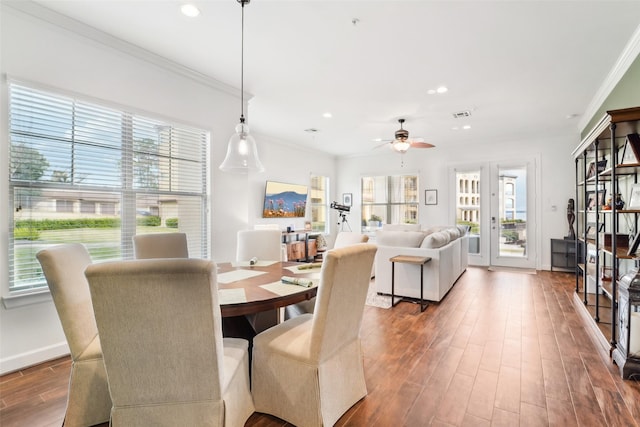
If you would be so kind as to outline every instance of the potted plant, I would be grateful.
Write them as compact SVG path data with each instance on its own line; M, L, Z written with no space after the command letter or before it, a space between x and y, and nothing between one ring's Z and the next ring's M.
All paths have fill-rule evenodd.
M374 214L372 214L369 219L367 223L368 227L375 228L379 228L381 225L382 218L381 217Z

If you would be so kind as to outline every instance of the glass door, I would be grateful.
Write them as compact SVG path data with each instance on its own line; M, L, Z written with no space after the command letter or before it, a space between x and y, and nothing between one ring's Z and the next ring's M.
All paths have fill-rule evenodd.
M491 163L491 179L490 244L491 266L499 266L521 268L536 268L536 256L535 235L532 228L535 199L535 178L534 162L506 163Z

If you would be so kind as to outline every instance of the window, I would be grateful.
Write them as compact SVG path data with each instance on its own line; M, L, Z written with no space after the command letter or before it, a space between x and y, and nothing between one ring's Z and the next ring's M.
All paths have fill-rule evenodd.
M12 83L9 87L10 172L9 185L11 209L9 253L10 291L22 291L45 287L46 283L35 255L38 250L58 243L79 242L86 245L94 262L133 258L132 236L139 233L182 231L188 234L190 254L195 257L206 257L208 250L206 207L208 203L206 180L206 149L209 136L205 131L171 124L117 109Z
M363 177L361 182L362 188L362 232L373 231L381 227L385 223L418 223L418 180L416 175L403 175L401 176L383 176Z
M311 216L311 220L312 230L324 233L329 233L329 222L327 221L329 180L329 178L324 176L316 176L312 175L311 178L310 194Z

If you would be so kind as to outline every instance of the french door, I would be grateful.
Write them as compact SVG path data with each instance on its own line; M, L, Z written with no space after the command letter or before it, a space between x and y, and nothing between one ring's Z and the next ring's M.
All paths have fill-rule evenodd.
M516 161L510 162L491 163L490 168L490 264L496 266L523 268L536 268L536 239L534 227L535 222L535 161Z
M536 239L534 226L536 222L535 192L537 179L536 174L535 159L472 164L454 168L451 175L456 189L455 214L456 223L469 226L469 262L473 265L521 268L537 268Z

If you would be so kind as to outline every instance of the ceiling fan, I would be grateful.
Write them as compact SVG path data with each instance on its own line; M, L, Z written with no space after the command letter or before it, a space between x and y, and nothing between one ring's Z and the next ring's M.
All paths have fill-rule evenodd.
M387 144L391 144L390 147L397 152L402 154L406 152L409 148L432 148L436 146L432 144L425 142L423 138L409 138L409 131L403 128L404 118L401 118L397 120L400 124L400 128L395 133L395 138L392 140L385 141L385 143L380 145L379 147L383 146Z

